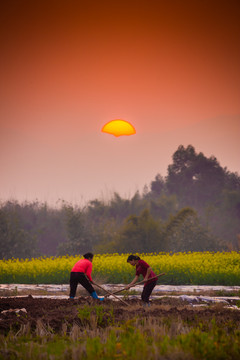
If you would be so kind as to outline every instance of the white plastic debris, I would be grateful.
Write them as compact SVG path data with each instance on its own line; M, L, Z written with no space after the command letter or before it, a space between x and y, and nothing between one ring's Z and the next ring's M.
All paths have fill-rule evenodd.
M13 309L5 310L1 311L1 314L5 314L13 312L18 313L21 311L22 312L27 313L27 310L24 308L20 308L22 309Z

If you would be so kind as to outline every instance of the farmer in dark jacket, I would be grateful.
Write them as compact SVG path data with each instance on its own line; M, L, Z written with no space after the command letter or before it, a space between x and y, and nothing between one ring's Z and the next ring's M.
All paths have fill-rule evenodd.
M156 276L149 265L143 260L140 259L140 257L134 255L130 255L127 260L127 262L136 267L136 274L134 280L126 286L126 290L130 288L131 286L137 282L140 275L144 276L144 281L145 281L143 290L141 296L143 302L147 304L149 304L149 298L153 290L157 283L158 278ZM154 279L148 280L148 279L152 278L155 277Z

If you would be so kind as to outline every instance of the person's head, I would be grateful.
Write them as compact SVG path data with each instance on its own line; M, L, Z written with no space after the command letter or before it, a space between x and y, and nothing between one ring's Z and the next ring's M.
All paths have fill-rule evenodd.
M94 260L93 259L93 256L95 256L91 253L89 252L83 255L84 258L89 260L90 261Z
M135 266L138 262L140 259L141 258L135 255L129 255L128 260L127 258L127 262L131 264L133 266Z

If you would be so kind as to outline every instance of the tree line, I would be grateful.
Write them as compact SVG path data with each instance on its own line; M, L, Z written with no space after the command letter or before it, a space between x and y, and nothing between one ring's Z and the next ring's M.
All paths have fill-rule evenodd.
M109 201L94 199L83 207L78 206L62 201L61 206L57 208L50 207L47 203L42 203L38 201L20 203L14 200L0 203L0 259L7 259L12 257L19 258L28 258L42 256L52 256L81 254L87 251L92 251L96 253L118 253L141 252L219 251L240 250L240 176L236 173L229 172L226 168L222 168L216 158L212 156L208 158L202 153L197 153L192 145L185 147L180 145L172 157L172 163L168 166L166 178L158 174L149 185L145 185L141 194L138 190L130 199L123 198L116 192Z

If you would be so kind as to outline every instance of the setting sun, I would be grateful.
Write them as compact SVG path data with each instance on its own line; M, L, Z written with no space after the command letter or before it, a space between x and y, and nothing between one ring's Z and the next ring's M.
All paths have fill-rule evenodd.
M127 136L136 134L136 131L132 124L124 120L116 119L118 120L113 120L104 125L101 131L106 133L111 134L117 137L125 135L127 135Z

